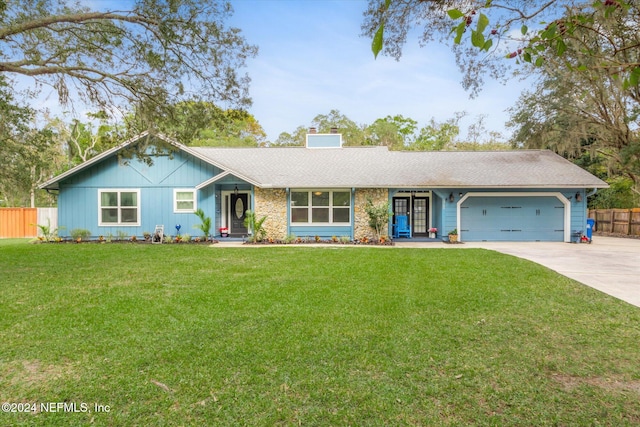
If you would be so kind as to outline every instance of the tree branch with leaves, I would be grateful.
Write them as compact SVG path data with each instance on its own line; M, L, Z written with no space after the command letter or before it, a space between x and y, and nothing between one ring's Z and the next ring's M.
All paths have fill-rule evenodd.
M154 106L140 111L153 112L166 103L174 103L185 97L224 101L237 106L249 106L248 88L249 78L238 71L245 66L245 60L257 55L257 48L247 43L237 28L227 27L226 22L233 12L227 1L195 0L139 0L132 3L130 8L119 10L112 8L102 11L93 10L65 0L37 0L5 1L0 2L0 72L7 77L21 75L33 78L37 84L54 86L61 104L68 104L76 94L83 100L101 109L110 110L117 104L129 109L133 104Z
M632 53L639 49L640 16L637 2L620 0L591 1L555 0L540 2L525 0L494 1L490 0L370 0L361 32L372 39L372 50L375 56L382 53L399 60L408 36L415 27L420 31L419 42L423 46L432 41L448 44L454 52L458 66L463 73L462 85L474 96L481 90L485 74L499 79L506 77L509 70L521 73L522 69L513 65L530 64L538 67L553 56L562 58L569 40L580 41L579 36L587 31L598 37L606 55L601 55L596 51L587 51L591 60L578 64L575 71L591 68L601 68L618 77L628 87L639 86L640 65Z

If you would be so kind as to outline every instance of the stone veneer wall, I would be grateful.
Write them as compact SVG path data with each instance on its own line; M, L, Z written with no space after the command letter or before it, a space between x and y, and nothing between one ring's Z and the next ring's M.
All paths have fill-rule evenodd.
M287 236L287 198L285 189L265 189L254 187L254 194L255 212L258 219L267 216L267 218L263 224L266 234L266 238L283 239Z
M284 239L287 235L287 198L285 189L264 189L255 187L254 191L255 205L255 211L258 218L267 217L264 223L267 238L280 239ZM354 216L355 220L354 235L354 239L362 239L364 236L370 239L375 238L375 232L370 228L368 223L369 219L367 214L364 209L368 198L372 199L374 205L382 204L388 201L388 189L356 189L355 194L355 204Z
M356 189L355 194L355 209L354 216L355 220L354 237L356 239L361 239L364 237L371 239L376 237L375 232L369 225L369 218L364 208L369 197L375 206L388 202L388 189Z

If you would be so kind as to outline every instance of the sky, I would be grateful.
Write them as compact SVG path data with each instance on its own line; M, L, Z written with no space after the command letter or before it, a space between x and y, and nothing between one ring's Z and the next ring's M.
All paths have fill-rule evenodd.
M281 132L292 132L299 126L309 127L314 117L337 110L358 124L370 124L379 118L398 114L417 120L420 127L426 125L433 117L438 123L454 117L456 112L468 112L467 117L461 121L461 136L466 136L466 127L484 114L486 130L501 132L506 138L511 134L504 126L509 117L506 110L515 104L524 86L522 81L512 80L505 86L487 76L482 92L472 100L461 86L462 75L456 66L453 52L446 46L434 43L421 48L416 37L408 41L400 61L381 55L374 59L369 38L360 36L360 28L367 5L367 0L237 0L232 2L235 12L229 23L241 29L248 42L259 47L258 57L248 60L247 72L252 80L250 89L253 105L249 110L265 129L269 141L274 141Z
M506 139L511 133L504 127L508 117L507 109L514 106L525 84L515 79L504 85L486 76L482 92L473 100L461 85L462 75L456 66L453 52L446 46L435 43L420 48L417 37L409 38L400 61L380 55L375 59L371 50L371 39L360 36L364 12L367 7L367 0L231 0L235 12L227 24L241 29L248 43L259 46L257 58L248 59L245 71L251 79L250 94L254 104L248 109L266 131L268 141L275 141L282 132L292 133L298 126L310 127L314 117L336 110L360 125L371 124L377 119L399 114L417 121L421 128L432 119L441 122L454 118L457 112L466 112L467 116L461 120L461 138L466 136L468 126L483 115L486 130L500 132ZM44 90L36 108L46 107L55 112L60 109L54 90ZM80 0L84 4L100 9L111 8L131 0Z

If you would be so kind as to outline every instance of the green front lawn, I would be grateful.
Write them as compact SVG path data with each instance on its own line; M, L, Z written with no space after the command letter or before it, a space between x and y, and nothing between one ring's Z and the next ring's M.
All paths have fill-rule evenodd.
M29 244L15 242L0 244L0 402L40 403L67 402L67 409L35 414L0 413L0 425L328 425L631 425L640 423L640 310L556 274L531 262L484 250L345 247L269 247L227 248L186 245L88 244Z

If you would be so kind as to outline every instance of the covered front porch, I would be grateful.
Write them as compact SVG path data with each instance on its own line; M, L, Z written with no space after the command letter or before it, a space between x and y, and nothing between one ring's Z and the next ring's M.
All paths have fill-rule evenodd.
M202 193L211 192L215 195L214 200L214 206L208 206L204 209L206 214L212 210L216 214L212 216L214 227L211 232L214 237L239 240L246 238L248 234L247 226L244 224L247 210L253 210L254 202L254 189L253 185L229 173L222 173L196 186L196 189Z
M442 209L445 196L433 190L427 189L412 188L408 189L390 189L389 194L389 202L392 214L389 225L389 235L396 239L411 239L415 241L442 241L442 237L447 234L442 228Z

